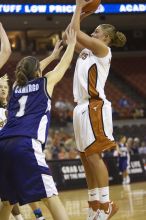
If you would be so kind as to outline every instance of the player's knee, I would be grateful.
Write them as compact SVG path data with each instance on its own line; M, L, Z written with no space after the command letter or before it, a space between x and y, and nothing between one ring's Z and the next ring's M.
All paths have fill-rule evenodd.
M98 162L101 158L99 154L93 154L87 157L87 159L88 163L92 166L97 165Z

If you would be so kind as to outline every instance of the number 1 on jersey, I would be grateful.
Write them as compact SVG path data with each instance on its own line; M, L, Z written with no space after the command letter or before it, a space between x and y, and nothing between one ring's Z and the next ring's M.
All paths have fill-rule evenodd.
M20 107L18 113L17 111L16 117L20 117L24 115L25 113L26 101L27 103L28 96L23 96L18 100Z

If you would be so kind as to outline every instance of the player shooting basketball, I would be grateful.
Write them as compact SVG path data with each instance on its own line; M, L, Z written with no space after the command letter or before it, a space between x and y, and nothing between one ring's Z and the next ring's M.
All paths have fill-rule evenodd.
M76 64L73 88L74 98L77 105L74 110L73 122L77 148L79 150L81 159L84 166L88 188L89 200L89 207L88 220L95 220L100 219L105 220L109 219L117 212L118 208L114 203L110 201L109 192L109 177L107 169L102 159L101 154L104 151L116 147L116 145L112 133L113 129L112 122L112 114L111 103L106 98L104 88L109 72L112 54L110 47L114 46L117 47L121 47L125 45L126 41L125 35L117 30L112 24L102 24L96 27L91 36L89 36L80 30L80 17L86 6L93 1L80 0L76 0L76 8L69 26L73 28L77 31L77 38L76 51L80 54Z

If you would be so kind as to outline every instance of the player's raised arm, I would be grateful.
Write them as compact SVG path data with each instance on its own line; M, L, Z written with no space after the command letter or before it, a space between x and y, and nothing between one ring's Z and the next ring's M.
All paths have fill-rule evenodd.
M62 41L57 41L57 42L53 51L51 55L41 61L40 62L40 68L42 72L53 60L54 60L58 59L61 51L63 47L64 46L61 46Z
M1 43L0 58L0 68L2 68L2 67L7 61L11 53L11 48L9 40L5 31L1 23L0 24L0 37Z
M80 43L77 41L76 42L75 51L76 53L80 53L85 47ZM85 13L81 13L80 17L80 21L82 21L83 20L91 14L94 12L87 12ZM62 36L63 41L65 44L66 38L66 33L69 29L70 28L70 24L69 24L64 32Z
M90 2L92 2L92 0L89 0L88 2L84 0L76 0L76 8L73 16L71 22L71 28L74 28L77 32L77 41L81 44L86 48L87 48L92 51L92 52L98 56L103 56L103 57L107 55L108 51L108 49L106 45L101 41L100 40L89 36L80 30L80 16L82 12L82 8Z
M67 33L67 43L68 45L66 50L63 56L58 64L54 69L53 71L48 72L45 76L47 79L47 88L50 95L52 95L53 89L56 84L61 80L69 66L70 66L71 60L72 60L75 47L76 43L76 33L73 29L69 29Z
M80 53L84 48L83 45L82 45L77 41L76 40L75 51L76 53ZM66 42L67 38L66 34L70 27L70 24L69 24L64 32L62 36L63 42L66 46Z

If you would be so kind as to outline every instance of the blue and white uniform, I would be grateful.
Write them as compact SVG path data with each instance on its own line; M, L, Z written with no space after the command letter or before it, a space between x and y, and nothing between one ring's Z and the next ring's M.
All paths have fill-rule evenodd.
M6 200L9 200L11 204L15 204L17 201L21 205L25 204L58 194L57 190L54 183L51 173L45 160L45 156L42 150L46 142L49 127L50 123L50 118L51 100L47 92L46 86L47 80L45 77L43 77L31 81L24 87L15 86L13 89L8 106L8 115L7 122L3 129L0 132L0 176L2 177L2 181L0 181L0 196Z
M119 171L122 172L126 171L128 169L130 161L130 157L127 147L123 144L119 144L119 148L121 153L119 155Z

